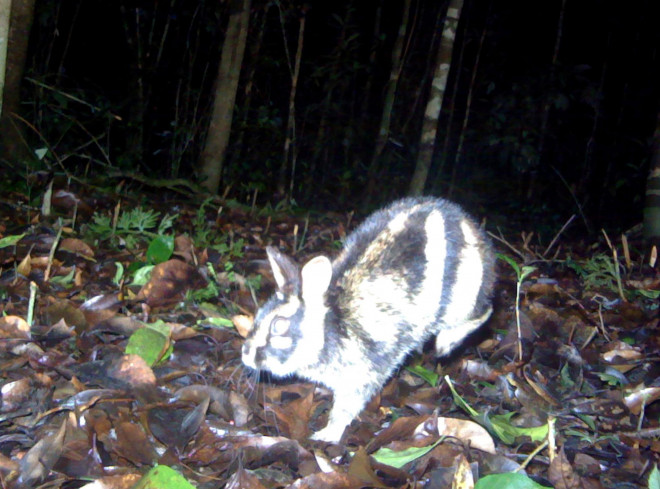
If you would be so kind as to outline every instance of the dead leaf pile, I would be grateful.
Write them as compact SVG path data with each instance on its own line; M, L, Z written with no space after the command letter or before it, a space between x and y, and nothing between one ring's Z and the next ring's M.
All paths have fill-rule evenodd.
M130 273L117 274L145 258L146 247L123 248L109 241L87 239L79 228L57 228L35 215L28 221L14 214L3 216L0 238L24 235L0 249L0 311L0 485L9 488L52 487L129 488L153 467L169 466L198 488L472 488L498 474L509 474L532 487L579 488L644 487L660 455L660 375L657 302L637 290L658 291L660 282L655 270L640 267L625 280L630 297L623 301L614 290L585 287L585 277L558 260L533 273L522 285L519 340L515 309L516 276L501 262L495 313L488 326L450 358L437 363L431 352L414 355L349 428L340 446L308 441L308 436L325 424L333 396L326 388L294 379L279 380L245 371L240 362L241 343L257 305L273 290L262 247L269 243L294 251L299 261L317 252L329 252L353 224L344 216L292 217L259 214L243 208L209 211L207 223L222 246L199 247L183 231L192 229L195 209L179 208L173 257L155 266L144 285L132 285ZM197 300L193 295L211 284L217 289L214 299Z

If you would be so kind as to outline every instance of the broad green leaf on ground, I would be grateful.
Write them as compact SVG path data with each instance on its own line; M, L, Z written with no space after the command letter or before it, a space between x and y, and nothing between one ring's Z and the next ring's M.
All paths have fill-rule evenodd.
M159 465L149 470L133 487L133 489L193 489L196 488L183 477L183 476L173 469L167 466Z
M170 235L159 235L150 242L147 251L147 258L150 263L157 264L165 262L172 256L174 249L174 237Z
M436 386L439 378L439 375L432 371L427 369L420 365L414 365L416 366L406 367L408 371L418 376L427 382L434 388Z
M149 265L141 264L140 267L135 270L134 278L131 285L145 285L149 281L151 274L152 270L154 269L154 265ZM131 266L129 266L129 271L133 271Z
M385 447L381 448L372 455L377 462L397 468L400 468L404 466L408 463L417 459L423 456L429 452L439 444L441 440L439 440L431 445L424 447L411 447L407 449L399 451L395 451Z
M168 358L171 353L173 346L170 340L169 333L169 328L165 323L159 322L139 329L132 334L129 339L126 348L125 354L136 354L143 358L148 365L152 366L159 362Z
M222 317L209 317L200 322L204 324L209 324L213 326L227 328L233 328L234 324L231 319L226 318Z
M649 475L648 482L648 489L660 489L660 473L658 470L657 465L654 465Z
M50 278L50 282L54 284L58 284L64 286L68 286L73 285L73 281L75 274L75 268L72 267L70 271L67 275L63 276L55 276Z
M518 473L504 473L502 474L496 474L488 475L479 479L475 485L475 489L553 489L546 486L540 485L526 475Z
M456 392L451 381L448 376L444 376L452 392L455 403L469 414L474 419L484 425L500 438L504 443L511 444L515 443L518 437L527 436L533 441L542 442L547 437L548 429L547 425L535 427L522 427L516 426L511 423L511 418L517 413L513 412L499 415L492 415L482 414L475 410Z
M14 245L22 239L25 235L26 234L21 234L19 235L15 235L7 236L1 239L0 240L0 248L2 248Z
M544 425L533 427L523 427L512 425L511 418L517 413L509 412L509 413L498 415L491 415L486 418L490 424L490 427L497 436L503 441L508 444L514 444L519 437L528 436L532 441L541 442L546 439L548 432L548 426Z

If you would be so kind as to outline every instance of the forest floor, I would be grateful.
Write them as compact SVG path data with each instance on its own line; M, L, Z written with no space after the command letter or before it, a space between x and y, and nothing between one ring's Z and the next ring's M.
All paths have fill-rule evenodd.
M125 199L92 203L72 193L54 192L52 204L61 217L43 217L41 210L20 205L20 197L0 202L0 393L0 487L81 487L108 488L151 487L188 487L185 482L144 482L148 469L159 466L146 477L182 476L197 488L417 488L474 487L541 488L660 488L656 466L660 449L660 393L658 301L660 275L628 242L600 239L590 244L565 242L560 235L549 251L532 240L499 236L494 239L496 250L510 259L499 259L495 313L483 330L449 358L437 362L430 350L412 356L348 429L341 444L314 442L307 437L325 424L333 396L326 388L296 379L257 381L240 363L241 346L255 309L274 289L264 250L267 243L282 247L300 262L318 253L336 254L346 233L360 221L351 214L307 214L212 204L152 203L155 209Z

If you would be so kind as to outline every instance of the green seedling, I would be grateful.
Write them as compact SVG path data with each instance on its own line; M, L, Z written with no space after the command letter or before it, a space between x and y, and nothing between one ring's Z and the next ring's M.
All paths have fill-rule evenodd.
M524 266L520 267L514 260L507 256L498 253L497 257L510 265L514 269L517 278L516 289L516 301L515 308L518 343L518 353L519 359L521 362L523 358L522 343L522 337L520 315L520 293L522 284L527 277L536 270L536 267L530 266Z
M206 210L211 204L214 197L210 197L205 199L197 210L193 221L194 241L196 245L203 248L211 245L213 241L212 237L215 235L216 231L210 227L206 215Z

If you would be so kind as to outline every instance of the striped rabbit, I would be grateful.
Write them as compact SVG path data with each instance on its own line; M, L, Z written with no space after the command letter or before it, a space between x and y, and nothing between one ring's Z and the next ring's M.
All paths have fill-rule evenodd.
M333 390L334 400L327 426L313 435L313 439L338 443L345 429L412 351L420 350L426 341L434 337L437 355L446 354L489 318L491 311L491 295L494 279L494 259L488 241L476 223L457 205L441 198L405 198L371 215L348 237L339 256L333 261L324 256L317 256L300 267L290 258L273 247L267 247L267 254L278 288L276 292L257 312L253 327L243 346L242 359L246 366L270 371L277 376L296 375L322 384Z

